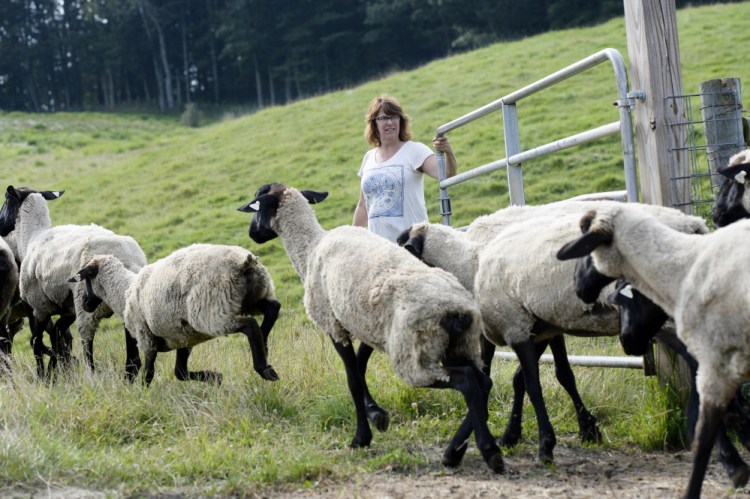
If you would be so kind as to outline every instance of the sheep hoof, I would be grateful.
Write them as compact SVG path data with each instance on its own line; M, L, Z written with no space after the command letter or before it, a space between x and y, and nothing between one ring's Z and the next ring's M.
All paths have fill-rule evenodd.
M729 474L735 488L740 488L745 486L750 478L750 468L743 462L742 465Z
M499 451L488 458L485 458L486 463L494 472L499 474L504 472L504 461L502 455L503 454Z
M551 450L546 450L540 449L537 455L538 459L540 460L542 464L547 465L551 465L554 461L553 454Z
M355 436L350 444L350 448L354 449L366 447L369 447L372 439L371 433L369 436L365 436L355 435Z
M258 372L263 379L270 381L278 381L279 377L273 367L269 365L262 369L258 371Z
M579 418L579 435L582 443L590 443L601 444L603 438L597 424L597 420L591 415Z
M454 448L452 445L447 448L443 455L442 464L448 467L454 468L460 465L468 447L468 443L466 441L462 446L458 448Z
M520 438L520 432L508 429L504 433L497 441L498 446L509 448L515 446L518 442Z
M388 429L390 420L389 413L378 407L376 408L368 408L367 415L368 419L374 426L379 432L384 432Z

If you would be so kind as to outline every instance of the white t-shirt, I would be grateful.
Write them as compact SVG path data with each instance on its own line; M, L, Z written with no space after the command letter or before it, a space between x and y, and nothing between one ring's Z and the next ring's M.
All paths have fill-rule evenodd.
M368 216L368 230L394 242L401 233L413 224L428 220L424 196L424 173L417 170L433 152L430 148L419 142L408 141L387 161L377 162L375 158L377 149L372 149L365 154L358 174L361 178L361 189L365 197Z

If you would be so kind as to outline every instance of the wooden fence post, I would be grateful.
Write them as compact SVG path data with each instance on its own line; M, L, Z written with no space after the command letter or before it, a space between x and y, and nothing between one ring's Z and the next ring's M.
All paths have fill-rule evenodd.
M642 202L667 206L678 206L687 212L692 212L690 201L689 163L687 155L682 149L670 150L670 144L681 147L685 142L684 127L668 127L667 120L675 121L684 120L684 106L682 101L671 97L683 95L675 5L675 0L624 0L624 7L628 50L632 80L631 89L645 92L645 100L636 102L634 113L636 143L641 196ZM672 177L686 180L673 183Z
M743 135L741 88L740 78L726 78L706 81L701 83L699 87L701 112L704 124L707 160L711 174L716 174L718 168L727 165L730 157L745 148L745 141ZM721 185L723 177L719 175L712 175L712 181Z

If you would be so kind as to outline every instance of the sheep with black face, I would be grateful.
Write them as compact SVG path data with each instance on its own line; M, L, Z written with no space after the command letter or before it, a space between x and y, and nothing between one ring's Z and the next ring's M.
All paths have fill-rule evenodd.
M280 305L275 298L274 284L267 270L251 252L236 246L193 244L144 267L137 273L131 271L118 259L110 255L98 255L88 262L69 280L84 283L83 306L88 310L95 310L102 301L123 319L128 330L132 331L144 356L144 379L147 385L152 381L157 353L176 350L175 376L180 380L214 381L220 383L222 379L221 373L209 371L188 371L187 362L193 346L213 338L237 332L245 334L250 344L255 369L263 379L274 381L278 379L276 372L267 362L267 342L269 334L278 316ZM264 315L260 327L252 315Z
M674 231L650 215L626 205L591 211L580 220L583 235L563 246L556 255L561 259L578 258L590 254L598 271L611 277L625 279L674 318L677 334L698 362L697 389L700 401L699 414L693 446L693 466L686 497L698 498L717 433L721 430L723 416L732 400L740 383L750 377L750 277L743 250L750 245L750 221L742 220L707 235L689 235ZM747 470L740 478L742 483L748 482Z
M491 380L481 370L479 343L481 332L481 319L478 308L471 295L452 275L440 269L427 267L396 245L359 227L343 226L328 230L322 228L309 204L323 201L328 193L298 190L279 183L261 186L252 201L241 207L240 211L254 213L249 230L250 237L259 245L280 236L293 266L304 284L304 304L309 316L331 339L346 368L348 384L357 412L357 428L351 447L370 446L372 437L365 400L366 386L359 369L352 341L358 340L387 354L396 375L408 384L417 387L452 388L462 392L468 406L467 423L476 433L477 445L486 463L496 472L504 470L502 455L487 427L487 404Z

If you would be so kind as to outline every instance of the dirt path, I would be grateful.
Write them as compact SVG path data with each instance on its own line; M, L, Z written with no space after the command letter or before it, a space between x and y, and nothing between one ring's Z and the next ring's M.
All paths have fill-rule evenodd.
M555 452L555 470L544 467L531 456L506 455L506 472L496 476L486 467L479 456L470 452L463 466L456 470L448 470L438 465L411 475L393 470L355 477L343 483L321 483L307 490L267 491L263 496L271 498L371 498L385 499L466 498L599 498L604 497L627 498L679 498L684 491L690 472L690 456L688 452L643 454L599 449L566 448L559 445ZM735 492L721 466L713 460L703 487L703 498L750 497L750 491L743 489ZM435 456L441 455L435 448Z
M572 498L599 498L603 497L649 499L679 498L684 491L690 473L690 454L684 451L672 454L664 453L642 453L558 445L555 451L555 468L551 469L544 467L530 455L508 454L505 459L506 471L500 475L493 474L485 465L475 450L470 449L462 466L455 470L447 469L439 464L439 459L415 473L392 469L369 474L361 474L344 481L325 480L314 484L308 489L281 488L253 490L251 483L244 492L250 497L274 499L324 499L341 498L379 499L508 498L516 499L545 498L563 499ZM11 498L100 499L123 496L115 491L98 491L70 488L57 489L53 487L42 490L31 490L16 488L0 489L0 496ZM750 490L745 488L735 492L721 466L713 459L703 486L702 498L750 498ZM183 490L165 491L140 497L151 499L179 499L193 497L215 497L210 495L196 495L196 489L192 487L188 493ZM441 456L441 449L419 449L435 456Z

